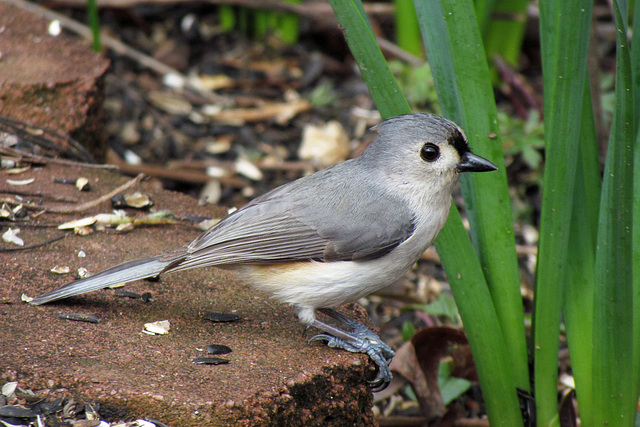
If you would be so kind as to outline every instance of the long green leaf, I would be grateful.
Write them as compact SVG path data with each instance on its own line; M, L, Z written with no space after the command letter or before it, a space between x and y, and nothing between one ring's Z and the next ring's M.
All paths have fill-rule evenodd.
M479 174L463 177L461 181L473 238L496 309L506 344L510 350L511 362L517 386L525 390L529 390L529 378L523 312L510 202L506 177L506 170L497 120L497 113L486 59L482 46L482 41L471 0L425 0L415 2L427 52L444 114L461 125L467 133L474 151L488 158L498 166L499 170L488 174ZM439 245L440 256L446 261L457 256L456 249L443 245Z
M575 195L569 237L568 279L565 287L563 311L573 374L575 380L579 412L582 425L589 426L593 425L592 372L593 330L594 276L595 253L601 185L601 177L597 141L589 84L585 81L582 113L578 152L578 164L575 189Z
M483 35L484 34L489 24L496 0L475 0L474 2L475 10L478 22L478 25Z
M530 0L497 0L494 6L493 15L484 33L484 38L487 57L490 63L493 64L494 56L498 56L513 67L517 67L521 54L521 49L527 22L527 8ZM497 81L497 73L495 67L491 64L492 78Z
M395 115L410 113L411 110L399 87L399 86L378 46L360 0L331 0L330 3L342 28L349 47L361 71L363 78L367 84L378 110L383 118L388 118Z
M490 295L486 286L478 259L475 254L456 208L452 207L447 225L441 234L441 241L458 247L458 255L445 266L453 286L457 288L455 293L462 295L461 313L469 339L485 396L492 396L491 401L487 401L487 409L493 425L516 426L522 423L519 407L515 391L516 386L511 369L505 368L510 366L509 350L505 344ZM347 40L382 116L387 117L407 112L408 106L394 79L388 68L377 63L382 57L376 44L359 0L342 1L331 0L331 4L340 24L344 29Z
M637 391L636 380L629 374L633 372L633 281L632 258L633 161L635 136L633 93L630 53L626 32L627 7L626 2L613 0L616 29L617 55L616 72L616 102L605 167L597 242L593 345L596 350L593 362L594 392L594 417L596 425L633 425L637 402Z
M423 48L420 36L420 31L415 11L412 0L394 0L394 12L396 36L398 46L416 56L423 57Z
M534 378L536 390L537 421L539 426L558 425L557 396L557 358L559 346L559 332L563 294L563 285L567 279L567 254L574 193L580 125L586 72L586 63L592 7L592 2L585 0L540 0L540 30L543 68L546 156L535 296L533 340L534 364Z
M633 310L634 316L634 332L633 334L634 344L633 376L636 380L636 393L640 393L640 226L636 226L640 223L640 171L638 167L640 164L640 122L640 30L637 29L640 24L640 5L637 1L634 8L634 16L633 21L635 30L633 36L631 47L631 61L633 81L633 89L635 112L636 134L636 138L634 150L634 169L635 173L634 177L633 218L633 266L634 306Z
M461 234L466 233L458 210L452 207L447 224L440 233L435 245L439 253L456 253L457 255L446 260L443 264L471 347L491 425L509 427L523 425L522 417L516 391L516 384L511 367L511 361L492 300L484 279L482 269L472 246L467 239L460 238Z

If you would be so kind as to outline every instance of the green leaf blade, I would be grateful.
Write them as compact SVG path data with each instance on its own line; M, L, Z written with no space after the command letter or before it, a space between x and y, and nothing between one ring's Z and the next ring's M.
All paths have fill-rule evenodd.
M616 26L617 59L616 70L616 103L606 160L600 209L595 270L595 291L593 344L599 351L594 354L593 367L594 382L593 386L594 402L598 402L594 409L594 418L597 425L617 425L621 422L630 426L635 416L637 401L637 382L629 373L634 372L633 361L633 309L634 305L632 253L633 169L634 144L636 140L634 103L630 54L626 34L626 2L613 1Z
M506 343L510 349L517 386L527 391L529 385L523 311L521 301L515 243L504 159L497 119L497 113L481 38L472 3L467 0L440 1L439 0L415 1L427 53L444 113L463 127L475 152L490 159L500 170L491 173L462 176L461 181L473 238L498 315ZM455 252L448 255L446 246L442 246L441 255L444 259L455 256Z
M577 165L579 134L581 120L592 4L582 0L567 0L560 2L553 0L540 0L540 30L543 66L546 156L535 294L533 342L534 362L534 381L536 385L537 422L539 426L554 425L558 423L557 392L557 363L562 303L568 268L568 247Z

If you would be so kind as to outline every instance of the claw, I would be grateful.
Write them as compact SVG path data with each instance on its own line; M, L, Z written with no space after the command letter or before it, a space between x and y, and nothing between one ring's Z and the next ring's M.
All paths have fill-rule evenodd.
M319 341L323 340L327 342L327 346L328 346L332 348L336 347L329 344L329 343L336 338L328 334L317 334L313 336L307 341L307 344L311 344L314 341Z
M380 391L387 387L391 380L392 376L389 366L395 352L374 333L363 325L344 316L332 310L327 310L323 309L322 312L342 323L352 330L346 331L317 320L312 325L328 333L318 334L312 337L308 342L319 341L326 341L327 345L332 348L337 348L356 353L366 353L378 367L378 371L375 379L368 382L373 391Z

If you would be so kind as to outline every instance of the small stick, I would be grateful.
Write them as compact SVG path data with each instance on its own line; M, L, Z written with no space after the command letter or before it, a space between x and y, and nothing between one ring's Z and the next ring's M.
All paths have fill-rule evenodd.
M106 194L92 201L76 205L50 208L45 208L47 212L58 213L69 213L85 211L98 205L110 199L120 193L139 183L144 178L145 174L138 174L135 178Z
M13 157L12 160L21 161L32 163L46 164L50 163L71 166L75 166L102 169L117 169L117 166L111 165L95 164L75 161L62 159L52 158L37 155L22 151L7 147L0 147L0 154L4 154Z
M3 252L10 252L19 251L36 248L44 246L51 243L55 242L64 238L69 234L63 234L54 238L47 240L43 242L26 246L13 248L0 248L0 253Z
M18 200L9 198L0 198L0 203L20 204L27 209L36 210L40 210L52 213L72 213L85 211L99 204L111 199L114 196L124 191L140 182L144 178L145 174L139 174L138 176L110 192L109 193L89 202L69 206L47 207L33 203Z

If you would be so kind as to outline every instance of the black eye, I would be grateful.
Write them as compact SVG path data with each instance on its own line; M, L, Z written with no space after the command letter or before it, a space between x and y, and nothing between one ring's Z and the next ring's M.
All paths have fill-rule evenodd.
M432 162L438 159L440 155L440 151L437 145L430 143L428 143L423 146L421 150L420 155L422 159L428 162Z

